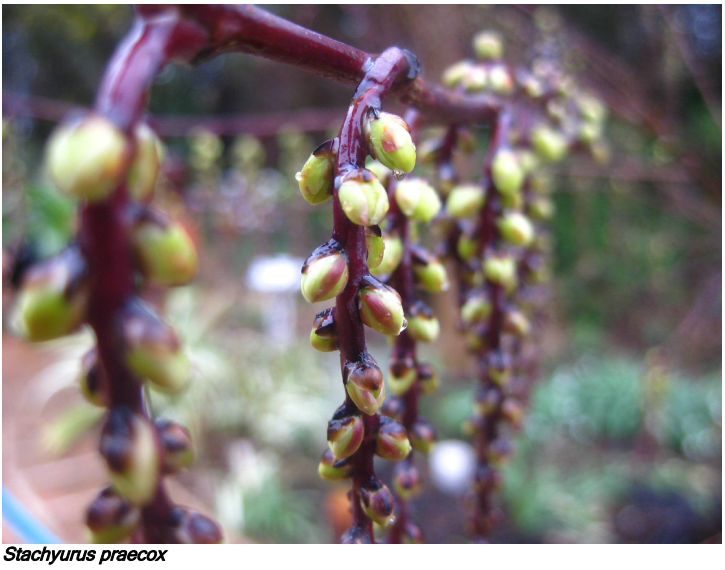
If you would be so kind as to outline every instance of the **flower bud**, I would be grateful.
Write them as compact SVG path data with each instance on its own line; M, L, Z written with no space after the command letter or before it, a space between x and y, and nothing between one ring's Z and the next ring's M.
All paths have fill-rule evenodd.
M454 187L447 199L446 204L446 210L449 216L456 218L468 218L476 216L483 206L485 198L485 192L481 186L474 184L465 184Z
M504 65L494 65L488 72L488 81L490 89L495 93L504 95L512 93L515 87L513 78L508 68Z
M367 254L366 262L369 269L373 269L379 267L383 261L385 250L385 243L380 230L379 226L371 226L365 228L366 233L365 234Z
M544 220L542 221L550 220L554 214L554 206L552 201L546 197L534 197L529 204L529 213L531 217L537 220Z
M365 168L371 172L372 172L381 184L385 185L388 179L391 174L391 170L378 161L373 159L372 157L367 157L365 165Z
M502 417L515 428L520 427L523 419L524 412L523 407L517 399L513 398L507 398L502 402L501 411Z
M490 84L489 73L485 66L477 65L471 65L467 69L460 82L461 86L468 92L478 92L487 88Z
M539 125L532 130L531 135L531 142L534 149L540 157L548 161L557 162L563 159L566 155L568 151L568 143L566 137L561 133L545 125Z
M417 377L419 389L422 394L430 394L436 391L440 385L440 378L434 367L428 364L419 364L417 367Z
M362 442L364 435L364 428L362 416L354 411L343 405L337 409L332 419L328 422L327 435L328 445L335 458L340 459L344 459L353 455L357 450Z
M378 117L368 120L364 126L365 131L373 157L389 169L406 172L411 172L415 166L416 158L416 148L411 138L409 126L399 117L382 111Z
M113 488L134 505L142 505L149 501L155 492L159 473L159 459L154 429L146 417L134 414L128 407L118 407L111 410L101 435L100 452L106 460Z
M525 314L520 310L516 308L510 308L505 313L503 327L505 332L520 337L525 337L529 335L531 326L529 321Z
M110 486L103 490L89 506L86 512L86 523L91 535L91 544L111 544L118 543L130 537L141 521L141 510L130 503Z
M417 375L414 360L411 358L400 358L391 360L390 367L389 385L391 392L395 395L402 395L408 391L415 381Z
M590 144L594 141L600 138L602 134L602 129L600 124L592 123L582 123L579 128L578 132L579 140L586 144Z
M418 248L419 255L414 256L412 267L416 286L430 293L439 293L448 290L449 286L448 276L445 266L434 256Z
M81 369L77 379L81 393L88 402L94 405L104 407L107 403L102 382L100 362L99 363L97 349L93 348L84 355L81 360Z
M482 322L487 319L491 312L491 304L490 299L486 292L482 290L478 290L469 296L461 307L461 318L466 324Z
M401 300L399 294L392 288L381 283L372 277L365 277L359 292L359 308L362 321L368 326L385 335L397 335L405 329L407 323L404 314Z
M601 101L594 97L590 96L583 96L578 100L579 110L583 118L587 121L600 124L603 122L606 117L607 111L606 107Z
M372 477L360 490L360 496L361 505L366 515L374 522L385 528L393 520L394 506L394 498L391 492L379 479Z
M510 442L505 437L497 437L489 446L487 456L490 463L497 466L502 464L510 457L512 450Z
M397 396L393 396L386 399L381 409L381 414L385 416L390 417L400 422L403 422L404 406L402 398Z
M497 490L501 487L503 480L501 472L489 466L480 466L475 474L473 488L480 492L485 492L489 493Z
M467 233L461 233L457 242L457 253L459 258L463 261L467 261L471 259L475 256L478 246L478 241L475 236L470 235Z
M380 423L376 437L375 452L378 456L391 461L398 461L407 457L410 452L411 448L406 429L399 423L390 417L380 416Z
M434 428L430 422L423 418L417 418L411 427L408 436L411 444L413 448L427 454L432 448L436 440L436 433Z
M362 526L353 526L343 533L341 537L341 544L371 544L370 536L368 530Z
M346 362L343 373L344 382L348 393L355 404L362 412L368 415L372 415L376 413L385 399L385 388L382 371L372 357L365 353L359 362Z
M224 540L223 532L220 526L210 518L188 507L176 507L173 512L172 516L174 520L173 529L169 542L177 544L221 544Z
M302 268L301 291L304 298L310 303L319 302L331 299L340 294L346 287L349 275L347 255L336 240L332 239L316 249L305 262Z
M321 478L328 481L339 481L348 478L352 472L352 463L350 459L346 459L340 460L335 457L332 452L328 449L323 454L320 462L318 466L318 473Z
M304 165L301 171L297 173L295 177L299 184L300 191L304 199L312 205L320 204L332 198L332 188L336 155L333 140L328 140L317 147Z
M523 184L525 176L524 170L521 166L517 154L510 150L499 150L494 157L491 167L491 174L492 180L497 190L504 195L510 195L519 193Z
M190 466L193 462L195 458L195 452L190 434L186 428L179 424L168 420L160 419L155 419L155 425L161 444L163 455L163 467L164 473L176 473Z
M134 131L135 143L134 155L128 171L127 180L127 189L130 196L137 201L144 201L151 196L155 188L157 178L162 162L162 145L155 132L146 123L139 123Z
M510 378L512 371L513 363L510 355L499 349L488 353L485 362L487 375L492 381L501 386L506 384Z
M24 337L33 342L51 340L69 334L81 325L86 315L88 300L87 266L78 248L72 245L55 256L30 267L23 275L22 287L18 301L19 327Z
M473 41L475 54L479 59L488 60L500 59L503 54L503 43L500 34L494 31L482 31L475 35Z
M415 340L423 342L432 342L437 339L440 331L440 326L438 321L431 310L421 302L420 302L411 307L410 316L409 314L407 331Z
M334 315L334 308L328 308L316 315L310 335L310 343L313 348L322 352L331 352L337 350L339 340Z
M523 214L517 211L509 211L497 220L497 226L502 237L509 242L515 245L525 247L530 245L534 238L534 227L530 220Z
M471 62L466 60L463 60L448 67L444 72L442 76L442 83L445 87L452 88L458 85L467 74L473 66Z
M395 491L401 499L408 500L412 498L420 492L421 484L421 480L419 472L415 465L408 461L396 465L393 483Z
M489 281L503 287L510 293L516 287L517 279L516 262L514 258L506 255L494 255L486 256L483 263L483 270L486 277Z
M434 188L426 181L420 178L415 178L398 182L395 188L395 199L400 209L404 214L412 219L423 222L428 222L436 216L441 208L441 202Z
M396 270L402 259L403 251L403 244L401 238L396 234L383 234L384 248L383 257L380 264L376 267L371 267L371 272L375 275L385 275L390 274Z
M370 171L360 170L348 174L344 177L338 191L338 196L343 210L348 218L355 224L365 226L377 225L383 220L389 209L389 202L386 190L378 180Z
M46 159L47 170L52 181L62 192L76 198L97 201L106 198L120 183L123 175L128 153L127 139L123 132L112 123L103 117L94 115L75 122L60 125L53 134L48 144Z
M146 216L136 224L132 231L131 237L140 268L141 273L149 280L162 285L171 286L184 285L193 279L197 271L198 263L198 257L196 247L190 235L181 223L169 221L159 217Z
M401 535L401 539L403 544L421 544L424 542L423 538L423 534L420 528L416 525L411 522L406 522L405 526Z
M132 300L123 309L123 332L126 343L126 361L131 370L140 377L147 379L158 389L172 393L181 392L190 382L190 364L181 347L181 343L173 328L159 319L147 305L137 300Z
M504 396L501 390L498 386L490 385L486 385L479 388L476 394L474 409L477 416L484 418L496 412L503 401Z

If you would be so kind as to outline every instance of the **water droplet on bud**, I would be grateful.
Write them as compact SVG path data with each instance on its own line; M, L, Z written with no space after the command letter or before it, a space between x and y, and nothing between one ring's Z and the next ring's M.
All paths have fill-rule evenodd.
M393 170L393 176L397 181L401 181L405 179L405 174L406 173L401 170Z

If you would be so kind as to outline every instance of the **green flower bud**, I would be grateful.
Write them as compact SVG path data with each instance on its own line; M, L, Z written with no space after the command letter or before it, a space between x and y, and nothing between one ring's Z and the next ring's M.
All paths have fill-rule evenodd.
M502 237L506 240L515 245L524 247L528 246L533 242L534 236L534 227L530 220L523 214L517 211L506 212L505 214L497 220L497 226Z
M487 88L490 84L490 79L489 72L484 66L476 65L470 65L460 81L461 86L468 92L478 92Z
M344 459L353 455L357 450L362 442L364 435L364 428L362 416L355 410L348 409L344 404L338 408L328 424L327 433L328 446L336 459Z
M359 307L361 319L366 325L383 334L396 336L405 329L406 323L401 300L399 294L392 288L381 283L372 277L366 277L363 281L359 294Z
M393 483L395 491L400 498L404 500L408 500L419 494L421 486L421 481L419 472L415 465L408 461L396 465Z
M417 367L417 377L419 389L422 394L430 394L436 391L440 385L440 378L435 368L428 364L419 364Z
M390 490L377 478L374 477L360 488L360 496L361 505L366 515L374 522L383 527L387 527L393 519L394 509L394 498Z
M86 525L90 532L90 542L94 544L113 544L122 542L130 537L141 521L141 510L133 505L111 487L106 487L89 506L86 512Z
M220 544L224 542L224 537L221 527L214 521L210 518L194 510L187 507L176 507L173 512L174 526L169 542L176 544Z
M400 209L404 214L412 219L423 222L428 222L436 216L441 208L441 202L434 188L426 181L420 178L416 178L399 182L395 187L395 199Z
M332 452L328 449L323 454L320 462L318 466L318 473L321 478L328 481L340 481L348 478L352 472L352 463L350 459L346 459L340 460L335 457Z
M446 201L446 210L449 216L456 218L470 218L476 216L480 211L483 206L485 199L485 192L481 186L474 184L463 184L453 188Z
M334 147L334 140L328 140L317 147L304 165L301 171L297 173L295 177L299 184L300 191L304 199L312 205L320 204L332 198L332 190L336 153Z
M447 272L445 267L436 257L425 252L421 249L418 249L425 255L415 255L413 259L412 268L416 285L425 291L431 293L439 293L448 290L449 284Z
M306 301L310 303L319 302L331 299L340 294L347 286L349 274L347 257L343 249L336 240L332 239L316 249L305 262L302 269L301 292Z
M423 544L423 534L420 528L416 525L410 522L406 522L405 526L401 535L402 543L405 544Z
M377 178L381 184L385 185L388 179L392 172L391 170L378 161L368 156L365 163L365 168L374 174Z
M583 96L578 101L580 113L585 120L589 122L601 124L605 119L607 114L606 106L597 98L590 96Z
M395 395L401 395L407 392L416 380L417 375L416 371L415 364L412 358L398 358L391 360L390 367L389 385L391 392Z
M103 407L107 405L107 400L105 395L102 381L100 363L98 359L98 350L94 348L87 352L81 359L81 369L77 379L81 393L88 402L99 407Z
M503 195L509 195L519 193L524 182L525 174L518 157L516 153L510 150L499 150L494 157L491 168L491 174L492 180L497 190Z
M411 427L408 435L413 448L424 453L429 453L433 446L437 438L435 429L429 421L423 418L417 418Z
M475 35L473 40L474 50L478 58L485 60L501 59L503 53L503 42L500 34L494 31L482 31Z
M509 441L503 437L499 437L492 442L489 446L487 456L488 461L493 465L498 466L502 465L510 456L512 452L512 449Z
M513 367L511 355L499 349L488 353L485 363L487 375L492 381L501 386L505 385L510 379Z
M523 420L524 412L523 407L517 399L508 397L504 400L501 406L501 413L503 418L516 429L520 427Z
M566 155L568 151L568 142L565 136L561 133L545 125L539 125L532 130L531 135L531 142L534 149L540 157L548 161L557 162L563 159Z
M547 172L537 171L532 174L529 185L532 191L537 194L545 195L550 194L553 188L553 179L551 174Z
M375 452L378 456L391 461L399 461L407 457L411 450L411 446L407 436L407 432L403 425L390 417L380 416L380 423L376 437L376 443Z
M473 236L466 233L461 233L457 242L457 256L463 261L467 261L471 259L475 256L478 246L478 240Z
M440 326L438 321L431 310L421 302L412 306L408 320L408 325L407 332L416 340L422 342L432 342L436 340L440 331Z
M163 467L164 473L176 473L189 467L193 462L195 458L195 452L190 434L186 428L179 424L168 420L160 419L156 419L155 424L161 444L163 455Z
M582 123L579 128L579 138L583 143L587 144L591 144L595 140L600 138L602 134L602 129L600 124L592 123Z
M178 222L171 222L156 216L147 216L133 228L131 237L142 275L149 280L162 285L171 286L183 285L191 281L197 272L198 260L196 247L191 237L183 225Z
M347 392L357 407L365 414L372 415L376 413L385 399L385 388L382 371L372 357L365 353L359 362L346 362L343 373L343 378Z
M505 95L512 93L515 87L513 78L508 68L504 65L494 65L488 72L488 80L490 88L494 93Z
M490 282L501 286L509 292L516 288L517 280L516 262L514 258L506 255L494 255L486 256L483 263L483 270L486 277Z
M369 269L373 269L379 267L383 261L385 250L385 243L380 230L379 226L370 226L365 229L365 234L367 253L367 265Z
M134 505L141 506L151 499L155 492L159 474L159 459L154 428L145 417L134 414L129 408L118 407L111 410L101 435L100 452L106 460L113 488Z
M310 335L310 344L316 349L322 352L331 352L338 349L338 335L334 317L334 308L328 308L316 315Z
M544 87L541 81L533 75L529 75L522 80L521 85L523 89L527 96L533 99L537 99L541 97L544 93Z
M374 275L388 275L395 271L402 260L403 250L403 243L398 234L383 234L384 247L383 258L380 264L376 267L369 268Z
M158 174L161 166L163 154L162 145L155 132L145 123L139 123L134 131L135 143L134 155L128 171L127 180L127 189L130 195L134 200L143 201L149 198L154 191Z
M137 300L133 300L124 307L123 322L123 331L126 344L126 361L130 369L137 375L150 381L156 388L166 392L177 393L186 388L190 380L190 364L181 347L181 343L173 328L159 319L147 305Z
M87 267L85 261L77 247L71 246L55 256L30 267L25 273L18 301L17 309L20 331L25 338L34 342L50 340L69 334L79 327L85 318L87 310L89 292L87 280Z
M501 195L501 205L504 209L511 210L520 210L524 205L524 200L523 195L521 192L518 193L506 195Z
M468 73L473 66L471 62L466 60L463 60L448 67L444 72L442 76L442 83L445 87L452 88L458 85Z
M338 196L343 210L352 223L359 225L368 226L377 225L383 220L389 209L389 202L386 190L378 180L370 171L361 170L352 172L345 176L338 190Z
M461 318L466 324L482 322L488 318L492 310L490 299L484 290L478 290L468 297L461 308Z
M416 149L411 137L408 125L399 117L382 111L378 117L368 120L364 126L365 131L373 157L389 169L406 172L411 172L415 166L416 158Z
M530 322L524 313L520 310L516 308L509 308L504 315L504 324L503 324L505 332L521 337L526 337L530 332Z
M543 197L533 197L529 204L529 213L533 219L546 221L551 219L554 214L554 207L553 203L549 198Z
M79 121L61 124L56 130L49 141L46 158L46 164L49 175L54 184L64 193L77 198L96 201L106 198L120 183L123 176L129 150L125 134L108 120L99 116L90 116Z

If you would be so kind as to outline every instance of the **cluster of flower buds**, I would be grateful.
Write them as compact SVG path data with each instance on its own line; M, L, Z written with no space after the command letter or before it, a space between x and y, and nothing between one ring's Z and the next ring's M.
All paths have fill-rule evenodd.
M219 542L222 534L217 524L201 514L175 507L176 516L163 529L145 520L144 511L163 490L161 477L188 467L195 456L188 431L176 423L149 419L140 397L141 383L146 380L153 389L176 394L188 385L192 370L177 333L131 290L100 328L96 328L92 309L107 298L107 284L96 278L85 242L74 243L53 257L29 267L24 273L18 300L17 321L20 332L31 341L48 341L73 332L86 322L94 326L96 335L114 354L104 354L101 348L92 348L82 359L78 381L82 394L92 404L109 408L100 440L100 451L107 464L111 486L103 490L87 511L87 523L93 542L117 542L133 538L179 542ZM123 225L130 261L140 280L129 274L129 283L154 283L165 286L186 285L195 275L198 263L196 248L185 227L147 204L152 199L163 154L161 143L152 130L141 122L129 136L101 115L91 115L59 125L49 142L46 158L47 174L60 191L80 200L83 208L117 206L109 200L116 192L125 192L130 201L119 201L122 211L115 212ZM102 249L120 244L92 244L93 255L102 255Z
M442 78L442 82L446 87L459 89L465 92L489 92L501 95L510 95L515 90L515 79L512 70L502 61L503 51L503 43L501 37L495 32L485 31L478 34L474 39L474 44L477 60L463 60L451 66L444 71Z

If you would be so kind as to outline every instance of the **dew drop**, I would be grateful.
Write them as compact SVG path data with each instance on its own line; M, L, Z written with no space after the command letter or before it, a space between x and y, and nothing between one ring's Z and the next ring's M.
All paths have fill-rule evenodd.
M393 176L396 180L400 181L405 179L405 173L401 170L393 170Z

